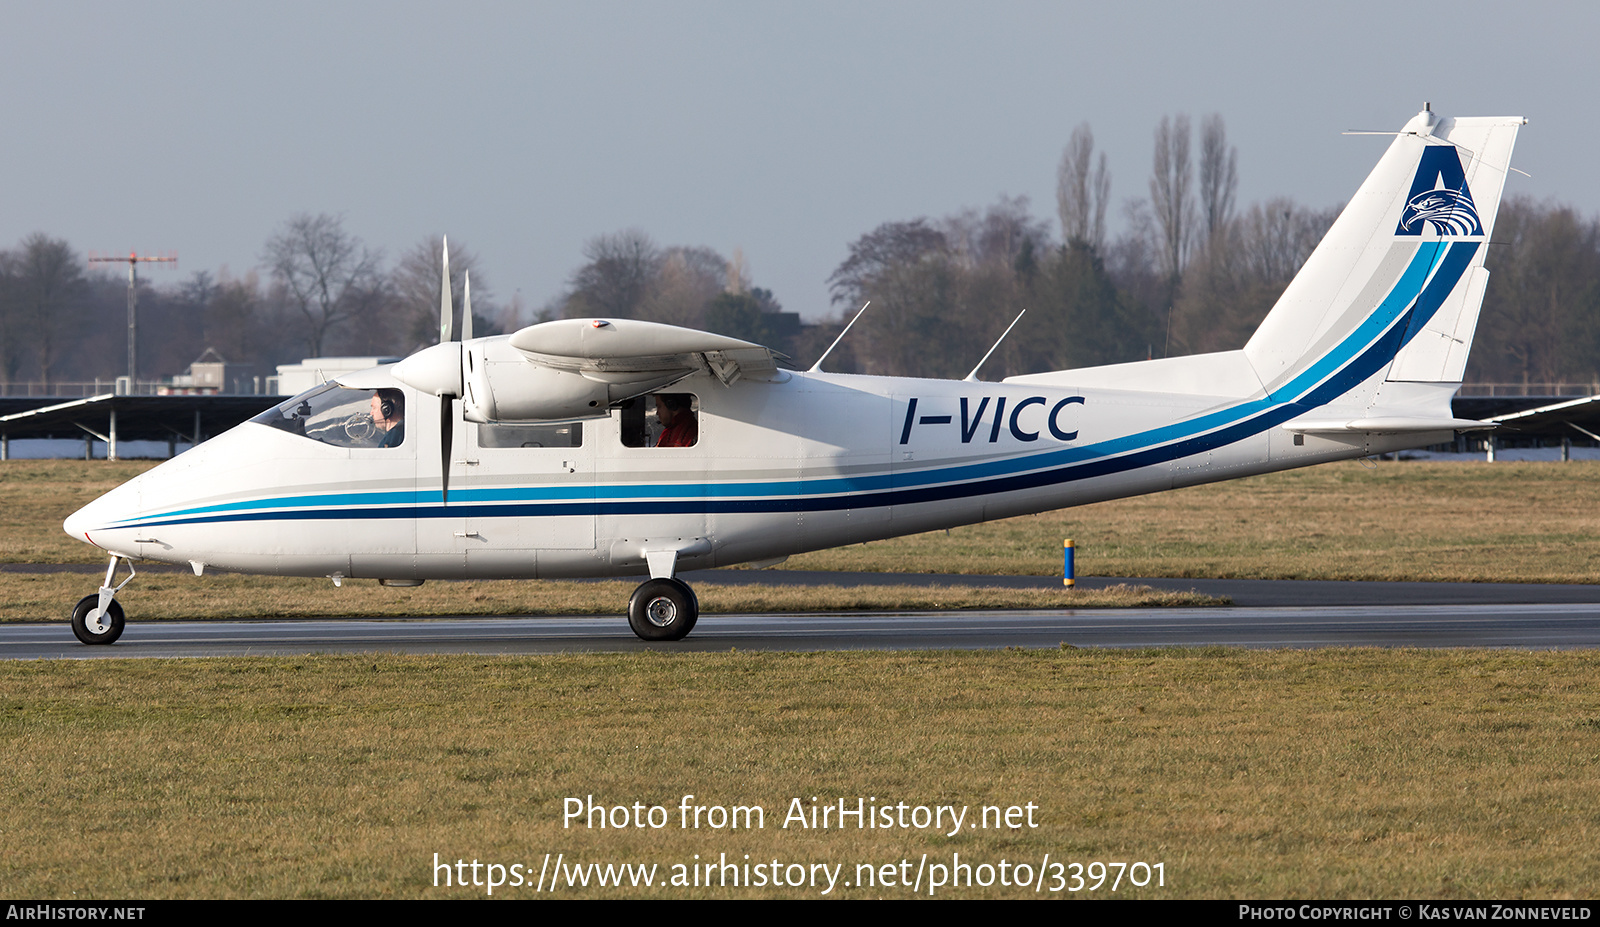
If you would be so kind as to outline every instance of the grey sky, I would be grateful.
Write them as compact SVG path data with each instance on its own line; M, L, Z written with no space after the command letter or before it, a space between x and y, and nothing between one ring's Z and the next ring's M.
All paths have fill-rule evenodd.
M1163 113L1222 114L1239 153L1240 204L1284 194L1317 208L1344 201L1377 159L1384 139L1339 136L1343 128L1396 129L1428 99L1442 115L1525 115L1532 120L1520 138L1508 193L1560 200L1592 216L1600 201L1584 152L1597 150L1594 94L1600 6L1572 3L1333 4L793 3L154 3L15 3L0 41L6 183L0 196L0 247L42 230L86 251L177 250L180 272L151 270L152 279L173 283L198 270L244 272L258 263L264 241L295 212L343 214L348 229L393 256L441 230L477 253L496 297L538 307L560 292L590 237L636 225L662 243L742 249L755 281L810 318L829 311L825 281L852 240L885 221L937 216L1020 194L1055 228L1054 169L1073 126L1087 120L1110 159L1115 203L1147 194L1153 128Z

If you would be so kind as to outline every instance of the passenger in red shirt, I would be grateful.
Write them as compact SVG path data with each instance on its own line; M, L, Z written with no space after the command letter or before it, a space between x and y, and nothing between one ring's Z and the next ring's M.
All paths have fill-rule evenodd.
M690 447L697 443L698 435L698 423L688 398L682 395L670 394L658 394L654 396L658 418L665 428L657 442L656 447Z

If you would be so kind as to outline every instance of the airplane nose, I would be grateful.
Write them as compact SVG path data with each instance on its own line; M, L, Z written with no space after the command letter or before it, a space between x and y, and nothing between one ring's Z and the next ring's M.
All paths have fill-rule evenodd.
M63 529L67 534L75 539L93 543L88 536L87 532L90 522L86 516L89 506L70 514L63 522Z
M143 477L137 477L131 481L90 502L67 517L63 523L63 529L70 537L104 548L94 535L111 530L115 524L138 511L140 491L134 484Z
M146 537L140 520L149 514L151 504L161 505L169 498L180 498L193 487L197 468L206 457L206 449L215 447L215 440L134 477L86 504L65 518L62 524L64 532L73 538L120 556L145 556L139 539ZM162 550L171 551L170 546L162 546Z

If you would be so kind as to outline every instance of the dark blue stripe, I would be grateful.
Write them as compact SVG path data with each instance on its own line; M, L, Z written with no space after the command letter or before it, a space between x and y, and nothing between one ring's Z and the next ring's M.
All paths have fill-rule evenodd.
M1034 489L1135 470L1226 447L1298 417L1341 396L1378 372L1426 325L1452 291L1479 248L1479 243L1457 242L1443 255L1440 265L1414 303L1384 333L1356 357L1296 401L1272 405L1261 412L1213 431L1131 453L1015 475L936 485L849 494L803 496L795 498L727 498L719 496L657 500L467 503L445 507L405 505L371 508L231 513L141 522L140 527L221 522L629 515L788 513L849 510L933 502Z

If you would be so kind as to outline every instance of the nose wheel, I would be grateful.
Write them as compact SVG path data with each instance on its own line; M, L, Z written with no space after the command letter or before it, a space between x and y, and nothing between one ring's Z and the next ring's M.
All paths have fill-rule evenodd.
M691 588L681 581L670 578L656 578L641 584L632 595L629 605L629 623L636 636L647 641L677 641L688 635L697 622L699 609L697 598Z
M121 635L125 627L125 615L122 606L113 599L105 608L99 607L99 594L86 596L78 602L72 613L72 626L75 636L85 645L113 644Z
M113 598L129 582L134 578L135 571L130 561L113 554L106 570L104 582L97 593L85 597L78 602L72 612L71 622L75 636L85 645L104 645L114 643L121 635L125 627L125 618L123 607ZM112 586L119 563L126 564L129 574L123 581Z

